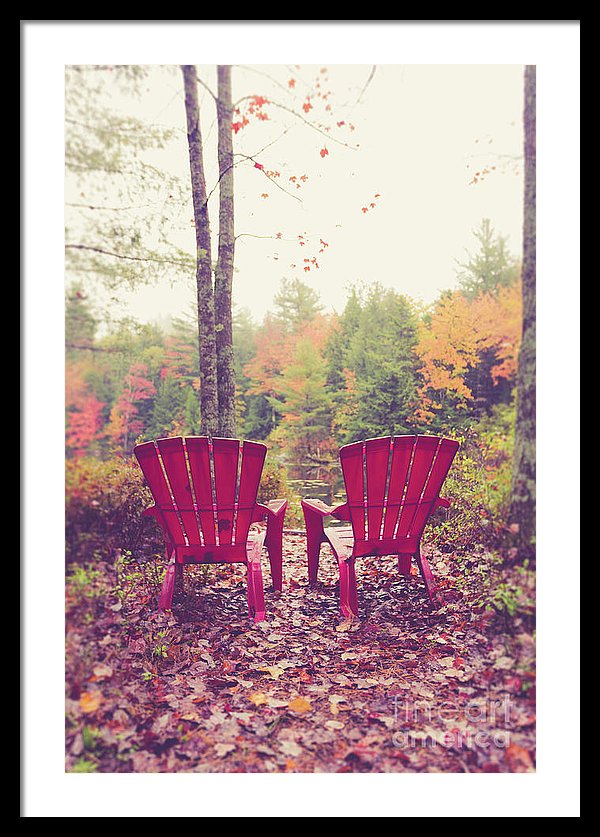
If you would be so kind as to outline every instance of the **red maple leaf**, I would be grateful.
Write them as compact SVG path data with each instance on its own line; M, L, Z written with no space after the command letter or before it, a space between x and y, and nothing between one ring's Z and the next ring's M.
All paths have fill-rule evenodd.
M305 113L307 113L313 108L312 104L309 99L307 101L303 103L302 107Z
M288 81L288 87L293 89L294 87L295 89L296 81L294 78L290 78Z
M329 155L329 151L328 151L327 147L323 147L320 151L320 155L322 159L323 158L328 155Z

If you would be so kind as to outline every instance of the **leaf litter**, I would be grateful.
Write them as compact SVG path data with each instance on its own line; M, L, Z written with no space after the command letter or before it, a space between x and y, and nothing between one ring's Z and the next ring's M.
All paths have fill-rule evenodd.
M359 618L348 620L339 615L336 565L324 546L317 590L308 588L304 537L297 535L284 536L285 588L281 596L268 592L268 559L264 558L267 622L255 625L246 617L245 580L241 567L186 568L184 587L171 612L157 613L157 590L133 589L116 610L113 594L72 602L67 610L66 769L71 770L83 757L96 772L529 772L535 771L535 641L529 625L521 625L518 632L503 631L459 589L452 554L445 553L442 592L454 592L436 612L429 608L419 576L399 577L394 558L365 558L357 562ZM111 578L110 565L99 565L98 569Z

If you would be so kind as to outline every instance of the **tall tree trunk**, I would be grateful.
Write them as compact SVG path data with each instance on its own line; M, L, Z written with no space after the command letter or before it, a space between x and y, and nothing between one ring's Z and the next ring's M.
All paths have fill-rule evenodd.
M215 333L215 312L212 279L211 244L206 185L203 161L203 151L197 85L197 75L195 65L182 65L184 84L186 117L196 237L197 259L196 282L197 286L200 389L201 433L212 436L219 432Z
M515 429L515 445L510 514L509 519L512 524L518 524L517 540L524 556L530 553L535 533L536 492L536 230L536 66L526 66L524 77L524 151L525 166L522 281L523 293L523 330L518 362L517 389L517 409Z
M234 437L236 432L235 399L235 377L233 360L232 309L232 290L235 240L234 233L234 176L233 161L231 67L218 65L217 69L218 81L217 107L218 121L219 205L219 232L218 257L215 272L215 308L219 422L218 431L221 436Z

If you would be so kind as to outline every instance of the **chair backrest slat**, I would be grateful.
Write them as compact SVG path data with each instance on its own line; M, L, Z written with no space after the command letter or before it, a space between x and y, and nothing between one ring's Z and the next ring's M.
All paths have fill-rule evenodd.
M202 531L203 540L205 545L213 545L217 543L215 535L215 517L212 484L209 441L207 437L194 436L186 438L186 446L189 459L190 469L197 506L198 517Z
M434 458L439 442L438 437L417 436L413 451L412 460L401 511L397 526L396 537L407 537L409 531Z
M138 445L134 451L172 541L177 546L213 546L245 543L256 505L259 485L267 450L264 444L246 441L241 445L237 439L214 438L211 442L207 437L189 436L164 438Z
M384 438L376 438L367 440L365 444L366 474L366 490L368 499L367 508L367 538L380 538L388 471L389 455L391 440L388 436Z
M454 440L431 436L409 435L405 436L383 437L353 443L340 448L340 459L346 490L351 523L356 540L401 539L420 536L434 505L459 446Z
M218 543L225 545L231 544L233 536L239 454L239 441L233 439L213 438L212 442L214 467L215 489L217 512L217 523Z
M421 501L410 527L409 534L415 533L420 534L426 522L427 518L443 484L459 446L457 441L449 439L442 439L436 453L435 461L433 462Z
M185 545L186 539L181 524L178 511L165 476L157 448L154 442L149 442L136 446L134 452L165 523L172 542L178 545Z
M390 467L390 473L383 533L383 538L393 538L401 506L409 467L415 440L415 436L394 436L392 442L392 453Z
M235 543L242 543L246 540L251 522L267 450L266 446L259 443L244 441L242 447L242 458L239 481L237 513L235 535Z
M195 512L192 491L189 479L184 445L181 437L157 439L157 444L172 493L174 497L189 544L200 544L201 540L197 518Z
M356 539L365 539L365 493L364 470L364 442L357 442L340 448L340 459L344 480L352 526Z

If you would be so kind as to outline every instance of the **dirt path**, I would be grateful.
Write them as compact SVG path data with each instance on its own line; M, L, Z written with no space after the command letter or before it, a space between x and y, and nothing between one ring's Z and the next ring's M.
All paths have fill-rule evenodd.
M155 596L159 589L151 572L136 573L134 564L116 576L113 568L96 567L97 573L82 571L67 584L67 771L87 772L520 772L535 769L535 684L533 627L522 620L506 625L492 613L475 606L452 554L433 556L433 569L444 591L446 605L433 614L427 606L420 577L399 577L394 559L362 559L357 564L360 618L352 624L339 617L334 561L323 546L319 590L308 589L303 536L287 535L284 542L285 589L281 597L267 592L267 622L254 626L246 617L244 577L242 567L186 568L185 591L171 614L157 614ZM270 581L265 559L265 587Z

